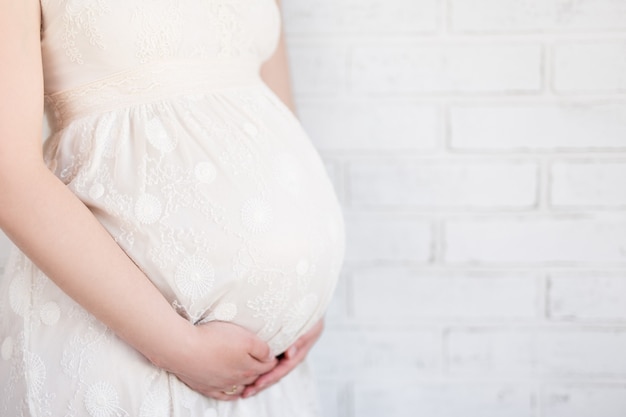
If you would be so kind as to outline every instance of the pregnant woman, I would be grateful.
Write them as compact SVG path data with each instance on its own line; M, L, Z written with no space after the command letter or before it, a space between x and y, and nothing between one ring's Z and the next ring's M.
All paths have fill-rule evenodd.
M272 0L0 0L0 226L16 245L0 284L0 415L4 417L246 417L316 417L313 383L303 358L321 331L321 319L334 288L343 257L343 224L337 201L320 159L288 105L288 81L278 5ZM40 141L44 102L52 133L42 148Z

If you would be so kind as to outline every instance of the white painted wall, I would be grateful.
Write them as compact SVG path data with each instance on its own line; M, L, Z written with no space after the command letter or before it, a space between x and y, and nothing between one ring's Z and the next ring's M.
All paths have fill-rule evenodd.
M300 118L326 161L345 209L349 238L345 272L328 317L325 336L313 353L327 417L624 417L626 411L626 0L282 0Z

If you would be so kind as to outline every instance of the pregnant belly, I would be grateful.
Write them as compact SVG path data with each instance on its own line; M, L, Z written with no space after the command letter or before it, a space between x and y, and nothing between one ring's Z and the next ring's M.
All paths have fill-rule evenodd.
M340 219L335 211L329 209L313 213L310 208L288 203L275 193L240 198L228 204L204 201L199 207L208 208L206 216L197 216L189 207L181 208L156 222L135 232L135 244L128 252L166 296L179 313L196 324L215 320L234 322L254 332L269 343L275 354L281 353L301 334L316 322L324 312L337 279L342 248L339 236ZM205 197L201 194L189 196L189 201L201 202Z
M321 317L328 303L336 282L343 256L343 224L336 198L321 162L299 124L264 87L250 91L237 91L138 105L88 117L71 124L47 144L46 154L50 166L91 209L120 245L161 291L179 313L195 324L215 320L232 322L251 330L269 342L275 354L282 352Z

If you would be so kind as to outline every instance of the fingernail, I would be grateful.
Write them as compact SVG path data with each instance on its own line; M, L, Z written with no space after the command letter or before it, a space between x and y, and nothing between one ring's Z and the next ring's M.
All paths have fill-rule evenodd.
M251 390L247 392L244 396L244 398L247 398L256 394L258 392L255 390Z
M288 355L290 358L294 356L297 352L297 348L294 346L288 349Z

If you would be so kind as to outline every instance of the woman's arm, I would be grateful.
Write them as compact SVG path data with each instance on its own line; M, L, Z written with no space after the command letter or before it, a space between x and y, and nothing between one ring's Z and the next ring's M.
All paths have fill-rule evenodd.
M254 335L234 326L216 325L194 326L176 314L163 296L126 255L82 202L58 179L48 170L43 161L41 144L43 103L43 82L40 43L40 10L38 0L0 0L0 226L11 239L41 270L72 298L155 364L178 374L190 385L208 395L224 399L230 398L220 393L236 384L242 384L271 369L276 362L269 357L269 347Z
M292 92L291 81L288 58L283 26L281 30L277 47L273 54L268 60L264 62L261 68L261 76L264 81L295 115L296 109ZM278 6L280 8L280 0L277 0Z

